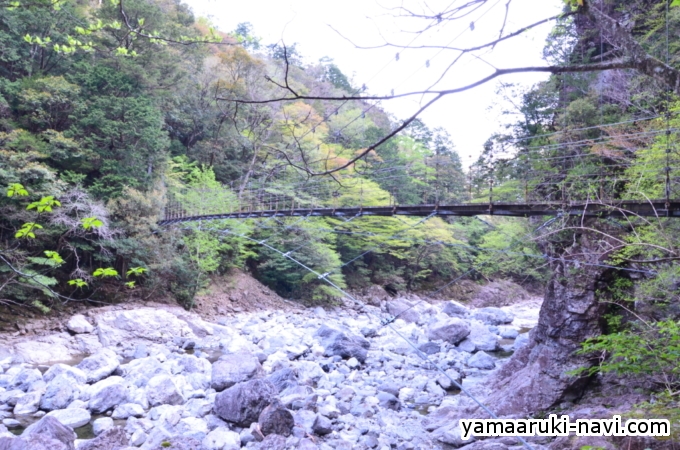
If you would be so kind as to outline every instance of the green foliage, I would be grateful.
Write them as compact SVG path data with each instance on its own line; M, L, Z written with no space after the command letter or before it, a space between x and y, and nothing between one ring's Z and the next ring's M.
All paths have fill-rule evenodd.
M61 203L52 196L45 196L40 199L40 201L30 203L27 207L26 210L36 209L38 213L47 212L52 212L52 208L55 207L61 206Z
M80 288L87 287L87 283L83 280L79 278L80 279L73 279L68 281L68 285L72 286L76 286L76 288Z
M99 268L94 271L92 275L95 277L118 277L118 272L113 268L110 267L106 268Z
M28 222L23 224L19 230L14 234L15 238L30 238L34 239L36 236L33 230L40 229L44 227L34 222Z
M148 270L142 267L135 267L130 269L126 272L127 277L128 276L138 276L144 274Z
M7 197L20 196L28 196L28 192L21 183L13 183L8 186L7 193L6 192Z
M83 229L88 230L95 228L99 228L103 226L103 222L95 217L88 217L81 219L81 221Z

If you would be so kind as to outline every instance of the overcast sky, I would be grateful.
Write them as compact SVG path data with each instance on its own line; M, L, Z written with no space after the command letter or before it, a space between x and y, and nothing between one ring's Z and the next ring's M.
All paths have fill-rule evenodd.
M423 23L413 18L398 18L395 7L402 5L418 13L425 12L425 5L436 11L464 0L403 1L347 0L342 1L314 0L186 0L198 16L208 17L220 31L233 31L240 22L251 22L254 35L261 37L264 45L282 41L289 45L295 42L306 63L316 62L323 56L331 57L341 70L350 77L355 86L367 85L369 94L389 94L393 89L395 94L426 89L435 82L450 63L454 53L448 50L418 49L401 50L398 62L396 58L397 49L390 48L364 50L356 48L353 43L362 46L378 45L387 42L414 45L442 45L467 47L484 43L497 37L505 15L506 0L494 0L465 18L425 34L412 33ZM485 85L441 99L420 117L431 128L441 126L449 131L466 167L477 158L487 138L510 119L501 116L497 91L500 78ZM502 68L543 65L541 56L543 45L552 25L548 24L500 44L481 58L464 58L437 85L438 90L463 86L492 73L493 67ZM563 4L561 0L512 0L505 28L507 33L559 13ZM414 96L407 99L382 102L382 107L400 119L405 119L415 112L428 97ZM546 78L547 74L519 74L502 78L503 82L518 83L527 86Z

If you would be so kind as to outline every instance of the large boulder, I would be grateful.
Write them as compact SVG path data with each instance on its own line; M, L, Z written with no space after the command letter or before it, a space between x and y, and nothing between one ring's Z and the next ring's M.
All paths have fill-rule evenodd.
M387 302L387 310L389 314L402 320L409 323L416 323L420 321L421 317L418 311L416 311L412 304L402 299L395 299Z
M16 415L26 415L34 413L38 411L41 397L42 393L41 391L34 391L25 394L17 399L16 403L12 412Z
M473 320L470 324L470 333L466 339L470 341L474 346L476 351L494 351L498 349L498 337L488 329L488 327L479 321Z
M43 380L48 383L52 381L56 377L61 375L71 380L77 384L83 384L87 382L87 375L81 370L75 367L70 366L62 363L58 363L50 367L43 375Z
M75 450L74 443L76 435L72 429L61 424L55 417L46 416L38 421L26 428L20 437L14 438L0 438L0 449L15 450Z
M433 340L441 340L449 342L454 345L457 344L467 337L470 333L470 328L467 322L461 319L453 317L455 318L439 318L429 325L427 332L428 339Z
M128 447L129 441L128 437L122 427L113 427L104 431L95 438L81 443L80 443L77 450L120 450Z
M469 367L487 370L493 369L495 366L495 359L483 351L479 351L472 356L468 359L467 364Z
M275 401L264 409L260 414L258 420L261 432L265 435L274 434L285 436L289 436L295 423L292 414L277 401Z
M217 394L215 398L214 411L217 415L226 421L237 425L241 427L249 427L250 424L257 421L261 412L271 403L278 393L274 385L267 380L257 379L237 384Z
M94 331L94 327L87 320L84 316L80 314L76 314L68 321L66 325L68 329L74 333L78 334L87 333L91 333Z
M111 349L102 349L101 351L94 355L87 357L76 366L76 368L81 370L86 375L88 383L93 383L101 380L112 374L120 365L117 355Z
M125 387L123 378L118 376L112 376L96 383L90 387L90 399L87 407L95 414L103 413L112 408L127 401L127 391Z
M66 426L73 428L73 429L81 427L89 423L92 415L86 410L81 408L69 408L67 409L62 409L49 412L46 416L51 416L56 418L61 423Z
M468 316L470 313L470 309L457 302L453 301L447 301L442 308L442 312L452 317L457 317L462 318Z
M151 378L158 375L169 375L170 373L167 368L162 365L156 357L146 357L144 358L136 359L121 367L121 368L125 374L125 378L127 382L138 387L142 387L146 386Z
M97 317L97 328L100 341L105 346L115 346L120 343L126 343L136 339L141 339L164 343L175 338L196 339L196 336L187 322L164 310L153 308L141 308L133 310L105 312Z
M202 442L203 447L208 450L237 450L241 449L241 440L239 434L224 427L217 427L205 436Z
M15 344L14 347L17 359L22 360L26 363L37 364L47 364L54 361L62 361L69 360L75 356L78 352L73 349L72 337L66 332L34 338Z
M15 374L11 378L7 387L8 390L17 389L25 392L29 391L36 382L43 381L42 373L38 369L27 367L23 367Z
M363 364L367 356L367 351L371 344L363 337L353 334L347 330L335 329L323 324L322 326L315 334L319 339L322 346L324 347L326 356L339 356L343 358L348 359L353 357Z
M167 375L158 375L150 379L146 388L147 398L151 406L166 405L179 405L184 403L185 399L172 378Z
M499 308L493 307L485 307L473 311L472 317L488 325L499 325L508 323L512 322L514 318L512 314L503 310Z
M221 391L234 385L251 379L263 375L264 371L257 357L248 352L242 352L221 356L220 359L212 364L211 387L217 391Z
M77 386L72 379L65 375L59 375L50 381L47 386L46 390L41 399L40 404L40 409L47 411L57 410L65 408L73 401Z

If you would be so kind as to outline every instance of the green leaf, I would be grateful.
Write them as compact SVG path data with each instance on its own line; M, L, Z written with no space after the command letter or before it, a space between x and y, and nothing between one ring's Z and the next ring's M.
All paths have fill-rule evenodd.
M126 272L127 277L128 276L134 275L135 276L140 275L148 271L146 269L142 267L135 267L130 269Z
M78 288L82 288L88 285L87 284L84 280L83 280L79 278L77 279L73 279L68 281L68 284L72 286L76 286Z
M93 276L98 277L105 277L118 276L118 272L114 269L109 267L110 268L101 268L97 269L93 272Z
M7 197L20 196L28 196L28 192L21 183L13 183L8 186L7 195Z
M52 212L52 208L57 206L61 206L61 203L52 196L46 196L42 197L40 201L30 203L26 208L27 210L36 209L39 213L46 212Z
M43 227L36 223L32 222L28 222L23 224L21 228L19 229L15 235L15 238L20 238L24 237L29 238L34 238L36 237L32 230L37 229L42 229Z
M81 219L81 221L82 225L85 230L88 230L92 228L98 228L102 226L103 226L103 222L97 218L95 217L88 217Z
M125 286L131 289L134 289L136 287L135 284L136 283L135 281L125 282Z

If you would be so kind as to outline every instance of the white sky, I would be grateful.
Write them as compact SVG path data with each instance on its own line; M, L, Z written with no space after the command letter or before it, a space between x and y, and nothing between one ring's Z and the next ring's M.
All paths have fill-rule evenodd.
M250 22L253 26L253 35L261 37L264 45L283 40L288 45L295 43L305 62L312 63L324 56L330 56L341 70L351 78L354 86L367 85L369 94L389 94L393 88L395 94L426 89L433 83L452 60L453 52L428 49L399 50L400 58L396 61L397 48L359 50L331 28L337 30L357 45L367 46L383 44L386 40L393 43L417 45L446 45L467 47L484 43L497 37L504 17L506 0L494 0L465 18L436 28L436 32L420 35L408 33L423 24L413 19L395 18L396 12L389 9L401 5L421 13L426 2L415 0L394 1L358 0L185 0L198 16L208 17L220 31L233 31L240 22ZM466 167L477 159L487 138L509 120L499 114L500 107L491 107L501 99L496 93L500 80L528 86L547 78L547 74L518 74L501 78L463 93L451 95L440 100L422 115L421 119L431 128L441 126L449 131ZM466 57L436 86L440 89L448 89L462 86L492 73L492 65L501 68L542 65L541 51L552 24L547 24L496 46L492 52L484 54L483 60ZM511 32L560 12L563 4L562 0L512 0L505 30ZM400 120L413 114L426 99L414 95L408 99L383 102L382 107ZM463 0L428 0L427 4L434 10L441 10L450 4L463 3ZM474 20L474 32L469 26ZM428 59L431 67L425 66Z

